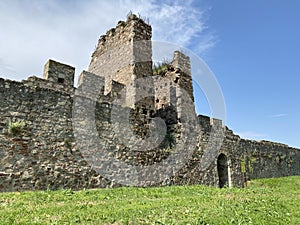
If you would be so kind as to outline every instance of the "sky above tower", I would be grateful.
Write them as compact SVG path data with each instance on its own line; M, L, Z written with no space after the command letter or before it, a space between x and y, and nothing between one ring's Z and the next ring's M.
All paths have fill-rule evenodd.
M214 74L223 93L227 112L226 125L241 137L258 140L264 139L283 143L300 148L300 106L299 99L300 67L298 66L300 57L300 12L300 2L296 0L238 1L229 0L225 1L170 0L160 1L127 0L111 1L92 0L88 1L64 1L54 0L50 1L28 0L20 1L12 0L10 1L0 1L0 77L16 80L22 80L31 75L42 77L44 64L50 58L76 67L76 77L83 70L87 68L100 35L116 25L119 20L126 20L126 15L131 11L138 14L152 25L154 41L165 42L186 48L193 52L206 63ZM205 97L205 93L194 83L196 109L199 114L211 115L209 102Z

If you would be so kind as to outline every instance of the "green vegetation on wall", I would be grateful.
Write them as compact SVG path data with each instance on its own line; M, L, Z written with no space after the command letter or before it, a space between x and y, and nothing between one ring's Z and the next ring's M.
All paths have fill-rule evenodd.
M242 173L246 173L245 162L244 158L243 160L242 158L240 163L241 167L241 171Z
M162 75L167 71L170 64L170 60L163 60L163 62L160 62L153 64L153 74L156 75Z
M8 133L12 136L20 135L22 132L24 128L25 124L25 123L22 119L21 121L13 122L10 121L8 127Z

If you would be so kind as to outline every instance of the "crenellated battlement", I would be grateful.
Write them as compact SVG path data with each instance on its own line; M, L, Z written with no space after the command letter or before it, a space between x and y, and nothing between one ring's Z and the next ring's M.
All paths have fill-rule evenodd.
M63 85L69 88L72 88L74 85L74 80L75 68L71 66L49 59L47 63L45 64L44 69L44 79L51 81L54 83L58 83Z

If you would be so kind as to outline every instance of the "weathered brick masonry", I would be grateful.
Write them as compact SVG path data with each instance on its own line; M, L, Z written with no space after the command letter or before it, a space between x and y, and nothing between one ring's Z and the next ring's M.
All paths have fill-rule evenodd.
M254 141L242 139L226 127L222 125L222 121L204 116L195 114L191 72L189 57L178 51L174 52L174 60L155 77L152 71L151 26L132 14L126 22L120 21L117 26L100 37L97 48L93 54L89 69L80 75L77 88L74 87L74 68L70 66L50 60L45 65L44 78L30 77L22 82L0 79L0 191L10 191L70 188L74 189L112 187L120 186L117 179L109 178L98 172L97 168L90 165L84 156L83 147L78 139L87 139L92 152L97 150L97 143L91 138L94 134L86 131L90 123L95 125L97 140L110 157L130 165L145 166L155 166L172 156L178 145L183 153L191 152L185 163L168 178L157 183L148 181L145 173L145 181L138 184L144 186L203 184L221 187L228 185L242 187L245 181L255 178L300 175L300 150L282 144L265 141ZM149 138L150 120L159 116L165 121L167 134L162 137L160 145L146 151L140 151L136 148L142 140ZM130 139L127 145L117 137L129 135L121 128L127 125L120 122L114 124L114 120L122 119L122 111L129 112L130 128L136 139ZM26 124L19 134L9 133L9 123L23 120ZM183 91L189 96L191 107L186 108ZM194 134L188 140L183 139L184 134ZM174 161L169 167L175 167L180 161ZM122 167L113 169L122 173ZM109 168L109 161L102 164ZM123 97L125 104L119 104ZM80 118L75 115L85 115ZM185 118L188 114L192 118ZM143 83L146 78L147 84Z

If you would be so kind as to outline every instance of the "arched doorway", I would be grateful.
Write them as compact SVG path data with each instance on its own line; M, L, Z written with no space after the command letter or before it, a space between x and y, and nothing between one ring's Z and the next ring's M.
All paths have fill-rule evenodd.
M226 155L222 153L222 154L219 155L217 161L217 168L219 180L219 187L221 188L225 186L228 186L228 164Z

